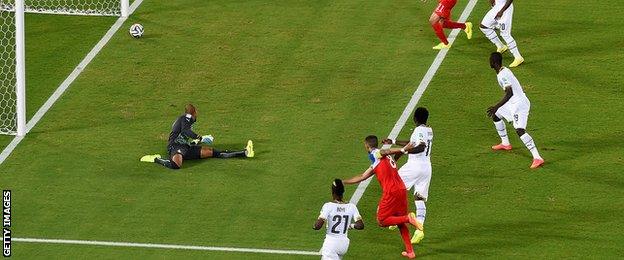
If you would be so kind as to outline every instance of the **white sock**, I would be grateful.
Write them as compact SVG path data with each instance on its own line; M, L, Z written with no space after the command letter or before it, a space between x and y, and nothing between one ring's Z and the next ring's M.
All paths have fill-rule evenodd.
M498 120L500 121L494 122L497 131L501 139L501 143L504 145L510 145L510 143L507 135L506 128L505 124L503 120Z
M520 138L523 142L527 148L532 154L534 159L542 159L540 155L539 154L538 150L536 147L532 137L527 133L526 133L521 136L520 137Z
M424 201L420 200L416 200L415 202L417 219L420 223L424 224L426 215L426 206Z
M501 41L496 33L494 29L486 28L481 28L480 26L480 30L483 32L487 39L489 39L492 43L496 45L497 49L499 49L503 47L503 45Z
M518 58L522 57L518 49L515 39L509 34L510 35L502 35L502 37L506 42L508 46L510 52L513 54L514 58Z

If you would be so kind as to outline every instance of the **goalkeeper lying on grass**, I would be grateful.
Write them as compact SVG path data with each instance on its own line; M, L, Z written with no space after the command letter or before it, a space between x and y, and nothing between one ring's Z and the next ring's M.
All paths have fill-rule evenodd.
M207 146L202 146L201 143L209 145L213 143L214 138L210 135L201 136L192 131L192 124L196 122L197 110L191 103L185 106L185 114L177 118L172 127L167 147L169 155L169 159L162 159L160 155L146 155L139 159L143 162L152 162L160 164L168 168L177 169L181 167L184 160L189 160L209 158L222 158L243 157L248 158L254 156L253 143L249 140L245 149L237 151L220 151Z

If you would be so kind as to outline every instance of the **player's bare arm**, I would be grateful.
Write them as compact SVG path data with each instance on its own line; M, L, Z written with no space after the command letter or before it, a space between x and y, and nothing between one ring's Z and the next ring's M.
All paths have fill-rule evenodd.
M316 230L320 230L323 226L325 222L325 219L321 218L318 218L314 224L313 229Z
M426 143L424 142L420 142L418 145L410 149L405 149L406 152L410 154L416 154L424 152L426 149Z
M415 148L415 146L413 143L409 142L407 142L403 147L403 148L398 149L400 148L381 149L380 152L381 156L393 155L400 154L404 154L411 150Z
M513 1L514 0L507 0L505 4L497 14L495 17L496 20L500 19L505 11L509 8Z
M410 141L399 140L395 140L388 138L387 138L382 141L383 144L396 145L403 146L407 145Z
M490 0L490 5L493 7L495 4L495 0Z
M496 104L495 105L490 107L487 109L487 113L489 117L493 117L498 109L510 100L513 95L513 92L511 87L506 87L505 90L505 94L503 98Z
M356 184L369 178L374 174L373 168L371 167L369 167L366 171L361 174L350 178L342 181L345 184Z
M363 230L364 228L364 223L362 219L360 219L362 218L358 219L355 223L350 225L350 228L358 230Z

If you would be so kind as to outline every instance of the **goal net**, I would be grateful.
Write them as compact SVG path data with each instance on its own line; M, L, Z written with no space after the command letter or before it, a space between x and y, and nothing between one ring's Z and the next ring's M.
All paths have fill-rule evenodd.
M17 113L16 82L15 31L15 17L14 12L2 10L0 12L0 99L0 134L16 134L17 128Z
M25 12L32 13L60 14L73 15L84 15L107 16L127 16L128 0L23 0ZM1 4L0 9L10 11L14 10L15 0L0 0Z
M0 134L14 134L22 136L26 134L25 113L25 75L24 12L33 13L104 16L118 16L127 17L129 10L129 0L0 0Z

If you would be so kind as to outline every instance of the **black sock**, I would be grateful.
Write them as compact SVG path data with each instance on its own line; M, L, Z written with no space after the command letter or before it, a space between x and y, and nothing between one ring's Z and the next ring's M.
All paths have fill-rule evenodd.
M242 157L246 157L246 150L232 151L227 150L221 151L215 149L214 151L213 149L213 157L218 158L225 158Z
M159 158L156 158L154 161L154 162L162 165L168 168L173 169L179 169L179 167L174 161L170 160L163 159Z

